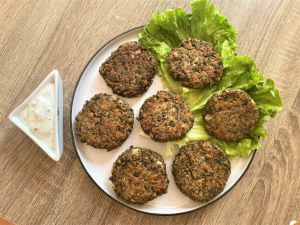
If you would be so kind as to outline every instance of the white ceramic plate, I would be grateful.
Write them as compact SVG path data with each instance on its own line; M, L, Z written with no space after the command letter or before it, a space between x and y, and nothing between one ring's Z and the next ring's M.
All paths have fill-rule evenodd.
M77 154L84 168L90 177L101 190L119 202L131 208L142 212L161 215L173 215L192 211L206 206L219 199L231 189L239 180L243 175L249 166L254 156L254 154L246 158L236 158L231 161L232 171L224 191L217 196L212 200L206 203L195 202L184 195L178 190L174 181L171 171L171 167L173 158L168 158L165 154L166 144L155 142L150 139L139 134L141 130L139 122L135 119L134 126L133 130L128 139L120 147L109 152L105 150L94 148L80 142L76 136L74 130L74 124L76 115L82 108L86 100L90 99L94 95L98 93L107 93L112 94L112 90L107 86L104 80L99 74L98 70L101 65L119 45L129 41L137 40L138 33L142 31L142 26L128 31L114 38L97 51L83 71L75 89L73 99L71 110L71 122L72 132ZM111 172L112 165L120 154L130 147L131 144L137 147L143 147L151 149L163 155L167 166L168 177L170 181L167 193L149 202L142 206L126 203L116 196L112 188L112 184L109 179ZM147 92L140 97L130 98L121 98L129 103L134 110L135 118L137 117L139 110L145 99L151 96L163 88L160 78L156 76L153 83Z

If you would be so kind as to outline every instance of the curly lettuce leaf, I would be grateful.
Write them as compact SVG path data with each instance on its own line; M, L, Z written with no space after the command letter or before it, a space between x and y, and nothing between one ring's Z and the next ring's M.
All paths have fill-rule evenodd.
M220 91L226 88L239 88L247 91L255 102L259 109L260 115L259 121L257 127L251 132L250 137L237 142L229 142L220 140L210 136L206 133L203 124L201 122L200 126L194 126L180 142L174 142L174 144L180 144L189 142L191 140L210 140L216 143L225 150L226 154L230 157L241 156L247 156L254 150L260 148L260 138L266 137L266 132L263 126L269 117L274 117L276 113L282 109L282 102L279 93L271 79L264 80L262 74L258 72L257 66L253 60L246 56L235 56L230 67L224 71L224 74L219 84L213 89L205 88L207 89L195 89L183 88L183 92L181 95L190 108L196 119L196 121L202 121L202 117L201 111L204 107L207 101L215 92ZM202 135L198 135L201 131Z
M143 32L139 34L139 42L148 49L155 55L156 59L161 62L165 61L169 52L173 48L177 46L184 40L191 36L190 17L186 12L181 9L177 8L178 9L169 9L162 13L154 13L151 20L145 27Z
M198 1L191 2L192 9L192 13L188 14L180 8L174 9L168 9L162 13L154 13L151 20L145 27L143 32L139 34L139 42L153 53L157 60L161 62L165 61L169 52L173 48L177 47L183 40L190 38L196 38L204 40L211 43L214 47L214 48L221 56L224 68L226 68L231 59L236 53L237 46L236 43L236 32L228 21L227 18L221 15L216 7L210 4L208 0L202 0Z
M138 36L139 38L139 42L149 50L150 50L158 61L164 61L171 50L171 47L167 44L158 40L149 34L148 33L145 29L141 34L140 32Z
M260 111L260 114L266 116L274 117L278 111L282 110L282 101L278 91L275 86L274 81L270 79L266 79L264 82L260 82L260 83L252 87L248 92L253 99L256 103Z
M273 81L269 79L265 80L263 75L259 72L255 63L249 56L236 56L236 32L225 16L220 14L219 9L210 4L210 0L196 0L191 3L192 12L189 14L180 9L169 9L162 13L154 13L152 18L139 35L139 41L142 45L153 53L159 64L159 76L161 76L165 87L174 93L181 95L183 99L189 106L195 118L195 122L192 128L183 139L169 144L169 146L182 146L190 141L201 140L210 140L216 143L225 150L226 154L230 157L243 156L247 156L254 150L260 148L260 138L266 137L266 132L263 126L269 117L274 117L276 113L282 109L282 102L278 91L275 86ZM202 111L207 101L215 93L223 90L227 88L238 88L247 91L256 103L259 109L260 115L259 122L255 130L251 133L249 137L238 142L228 142L220 140L209 135L204 128L202 118ZM219 83L212 88L194 89L184 87L178 82L174 81L172 77L168 74L166 60L170 51L179 45L180 43L189 38L194 38L204 40L212 44L213 48L220 54L223 66L223 74ZM169 156L172 152L171 147L166 151Z
M180 85L180 83L174 80L167 72L166 65L165 63L161 63L159 66L159 74L163 79L163 84L164 88L167 88L172 92L180 95L182 93L183 89L182 85Z
M202 0L200 1L193 1L191 4L192 9L191 20L191 37L209 42L214 46L214 50L220 53L222 59L223 67L226 68L232 57L235 55L237 47L236 42L236 31L228 21L226 17L221 15L218 8L210 4L210 1L206 0Z
M261 82L263 82L263 75L257 71L257 67L254 61L250 57L246 56L234 56L231 61L228 67L223 70L223 74L219 84L212 88L197 89L183 88L182 96L185 101L190 107L191 111L201 110L205 105L208 99L216 92L221 91L227 88L237 88L242 89L246 91L250 89Z

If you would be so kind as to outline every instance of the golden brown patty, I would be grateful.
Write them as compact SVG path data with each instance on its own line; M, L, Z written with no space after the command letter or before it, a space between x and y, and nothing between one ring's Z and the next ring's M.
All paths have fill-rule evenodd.
M131 148L127 150L119 156L113 166L112 171L112 175L109 179L112 181L114 190L119 197L128 202L138 204L143 204L167 192L168 183L169 183L166 172L166 166L164 162L163 157L159 154L151 150L142 148L136 147L131 146Z
M140 110L139 115L139 119L142 128L145 133L150 135L153 140L160 142L164 142L177 140L183 138L187 132L191 129L193 125L194 119L191 113L190 113L188 105L181 100L180 96L171 93L166 91L158 91L157 94L150 97L145 101Z
M168 65L168 72L175 80L180 82L184 86L192 88L199 88L210 87L216 84L220 79L222 75L222 62L219 54L213 50L212 46L208 43L200 40L194 39L188 39L181 44L180 47L173 49L169 54L167 59Z
M245 91L238 89L227 89L220 93L216 93L207 103L204 109L203 116L204 125L209 134L218 138L222 140L229 141L238 141L242 139L247 137L250 133L256 127L259 120L259 112L258 108L253 100Z
M119 46L117 50L113 52L109 58L103 63L99 70L100 73L105 80L108 86L112 88L113 92L119 95L126 97L134 97L139 95L147 91L152 82L157 70L157 64L153 56L141 46L136 42L129 42Z
M102 94L97 94L84 104L83 109L77 114L75 126L75 131L81 142L86 143L96 148L103 148L109 150L111 150L121 145L128 137L132 130L134 121L134 116L133 111L129 105L129 104L115 96L101 93Z
M180 148L180 152L175 157L172 167L172 172L177 186L182 192L193 200L206 202L212 199L220 193L221 193L225 186L230 174L231 167L230 162L226 157L223 151L214 143L207 141L199 141L195 142L191 142Z

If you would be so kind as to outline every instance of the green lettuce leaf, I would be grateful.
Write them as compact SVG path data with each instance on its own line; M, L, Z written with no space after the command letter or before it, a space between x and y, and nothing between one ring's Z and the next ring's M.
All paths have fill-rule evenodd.
M164 61L171 50L171 47L167 44L156 39L152 36L148 34L149 33L145 30L141 33L139 33L139 42L142 43L143 46L147 47L148 50L150 50L158 61Z
M282 109L282 101L278 91L275 86L274 81L270 79L266 79L266 81L261 82L258 84L252 87L248 92L255 102L260 110L260 115L275 117L276 113Z
M236 32L226 18L219 13L219 9L209 3L211 2L206 0L202 0L200 1L193 1L191 4L192 9L191 20L191 37L209 42L214 46L214 50L221 54L222 62L225 69L236 52L237 45L236 44Z
M173 48L177 46L184 40L191 36L190 17L186 12L179 8L177 9L169 9L162 13L154 13L151 20L145 27L143 32L139 34L139 42L148 49L155 55L156 59L162 62L166 59L169 52Z
M167 156L172 153L171 148L181 146L191 141L200 140L209 140L214 142L224 149L228 157L247 156L254 150L260 148L260 139L266 137L266 132L263 126L269 117L274 117L276 113L282 109L282 102L279 93L271 79L264 79L264 75L259 72L255 63L249 56L237 56L236 51L237 47L236 42L236 32L226 18L219 11L215 6L211 5L209 0L196 0L191 3L192 11L190 15L181 9L169 9L162 13L154 13L152 18L139 35L139 41L142 45L153 53L159 64L159 69L158 73L162 78L164 86L174 93L179 94L188 105L195 118L194 126L192 128L183 139L170 143L167 152ZM207 101L214 94L227 88L238 88L247 91L256 103L259 109L260 117L258 124L255 130L251 133L249 137L238 142L228 142L220 140L209 135L203 126L202 111ZM188 38L194 38L204 40L211 43L214 48L221 56L223 67L223 74L219 83L212 88L194 89L184 87L178 82L174 81L167 71L167 65L166 60L170 51Z

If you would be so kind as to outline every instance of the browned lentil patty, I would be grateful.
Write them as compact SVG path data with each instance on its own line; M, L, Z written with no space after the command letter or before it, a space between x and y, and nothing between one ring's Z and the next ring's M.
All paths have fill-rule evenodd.
M223 151L215 144L209 141L198 141L194 142L191 142L180 148L180 152L175 157L172 167L172 172L177 186L182 192L193 200L206 202L212 199L220 193L221 193L225 186L230 174L231 167L230 162L226 157Z
M222 62L219 54L213 50L212 46L207 42L195 39L189 39L181 43L179 47L172 50L169 54L167 59L168 65L168 72L175 80L180 82L184 86L192 88L199 88L210 87L216 84L220 79L222 75Z
M139 115L139 119L142 128L145 133L150 135L153 140L160 142L164 142L176 140L183 138L187 132L191 129L193 125L194 119L191 113L190 113L188 105L181 100L180 96L171 93L167 91L158 91L157 94L150 97L145 101L140 110Z
M112 88L113 92L124 97L134 97L139 95L147 91L152 82L157 70L157 64L153 56L144 48L136 42L129 42L119 46L117 50L113 52L109 58L102 64L99 70L100 73L105 80L108 86Z
M208 101L204 109L203 116L204 125L209 134L218 138L219 139L227 141L238 141L248 136L251 132L256 127L259 120L259 110L252 98L244 91L239 89L225 89L223 92L217 93Z
M162 156L154 151L147 149L136 147L131 146L130 148L120 155L114 164L112 170L112 175L109 179L112 181L114 190L117 195L124 200L130 203L143 204L167 192L168 183L169 183L166 172L166 166Z
M84 104L83 109L76 115L75 131L81 142L86 143L96 148L103 148L109 150L111 150L121 145L128 137L132 130L134 121L134 115L132 110L128 103L115 96L103 93L97 94Z

